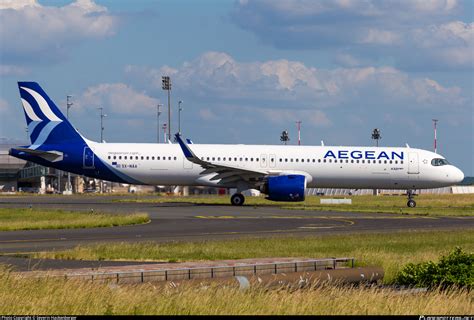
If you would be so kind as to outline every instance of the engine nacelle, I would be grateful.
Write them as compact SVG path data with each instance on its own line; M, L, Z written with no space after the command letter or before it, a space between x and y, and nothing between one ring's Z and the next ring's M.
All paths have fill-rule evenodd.
M263 186L261 191L266 194L268 200L277 201L289 201L291 202L304 201L305 199L306 177L304 175L293 174L289 175L274 176L269 177Z

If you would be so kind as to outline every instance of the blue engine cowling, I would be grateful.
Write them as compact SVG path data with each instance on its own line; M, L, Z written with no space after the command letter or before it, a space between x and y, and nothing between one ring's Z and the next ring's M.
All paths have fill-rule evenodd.
M303 175L285 175L269 177L266 182L264 188L263 192L267 194L267 199L274 201L292 201L290 202L304 201L305 199L306 177Z

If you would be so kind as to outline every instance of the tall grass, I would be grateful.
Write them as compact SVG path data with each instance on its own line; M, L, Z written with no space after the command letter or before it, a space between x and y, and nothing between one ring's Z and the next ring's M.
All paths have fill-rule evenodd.
M216 286L206 287L190 287L168 288L151 284L128 285L120 286L81 281L45 278L28 278L15 275L5 271L0 273L0 314L107 314L120 314L215 315L234 314L238 315L257 314L332 314L336 315L347 314L391 314L395 315L406 314L473 314L472 294L464 290L434 291L417 294L403 294L389 289L333 287L323 287L293 291L285 290L265 290L258 288L243 290Z
M375 212L405 214L441 216L474 216L474 194L457 195L450 194L446 195L420 195L416 197L417 204L417 208L408 208L406 205L407 200L406 196L358 196L336 197L337 198L348 198L352 199L352 205L320 205L320 199L328 197L307 196L305 202L272 202L267 200L263 197L246 197L245 205L250 206L262 206L260 205L281 207L287 209L295 209L325 211ZM230 201L228 196L199 196L186 197L164 196L166 197L122 199L116 201L120 202L155 203L181 202L190 203L212 205L229 205Z
M57 210L35 209L15 209L0 209L0 231L26 230L43 229L89 228L94 227L107 227L138 224L145 223L150 221L148 214L140 213L136 213L124 215L118 215L101 213L85 212L76 212Z
M440 231L406 232L382 234L363 234L328 236L316 236L301 238L290 237L280 238L248 239L190 242L165 243L161 244L149 242L133 243L108 243L76 247L70 250L53 252L35 253L33 257L40 258L98 260L149 260L174 262L179 261L188 261L275 257L301 257L316 258L339 257L355 257L359 265L373 265L382 266L385 271L385 282L390 283L403 265L409 262L414 263L431 260L435 260L442 254L446 254L457 246L463 247L468 253L474 251L474 234L471 229L462 231Z

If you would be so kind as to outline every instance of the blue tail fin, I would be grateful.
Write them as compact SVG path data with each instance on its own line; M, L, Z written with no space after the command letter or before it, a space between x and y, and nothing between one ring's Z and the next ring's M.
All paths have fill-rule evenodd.
M31 142L30 149L37 149L44 145L58 145L66 143L82 143L84 140L65 117L53 101L47 95L41 87L35 82L18 82L20 93L22 103L28 128L29 135Z

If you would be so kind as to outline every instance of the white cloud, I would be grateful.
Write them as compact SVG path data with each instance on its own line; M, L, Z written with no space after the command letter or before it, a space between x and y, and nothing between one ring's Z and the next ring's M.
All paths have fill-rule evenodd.
M20 66L12 65L0 65L0 76L22 76L27 74L28 72L29 71L25 68Z
M330 125L332 121L326 110L340 110L349 105L357 106L361 111L397 108L409 112L414 110L441 109L448 105L452 107L463 108L466 101L459 87L447 87L430 78L414 77L393 67L364 67L325 69L320 69L308 66L299 61L275 60L260 62L239 62L229 55L221 52L207 52L192 61L183 63L179 68L164 67L154 68L139 66L127 66L126 73L131 79L139 79L141 85L158 95L162 94L161 85L161 77L165 70L172 76L174 95L182 97L186 94L186 99L194 104L206 104L200 115L202 119L210 119L215 115L219 115L226 105L238 105L240 109L250 113L255 112L275 123L287 119L290 115L308 120L315 125Z
M200 116L203 120L210 121L217 120L218 118L218 117L211 109L207 108L202 108L199 110L199 114Z
M299 1L281 0L250 0L237 4L232 16L237 25L256 34L262 42L283 49L340 49L351 52L354 57L368 58L391 57L397 65L410 69L437 69L474 68L473 23L459 21L460 13L464 7L455 0L408 0L404 1L396 0L351 0L319 1L303 0Z
M23 0L21 1L4 1L0 6L0 37L2 41L1 47L3 59L9 61L17 61L32 60L36 62L55 61L65 56L73 45L85 39L99 39L114 34L118 23L118 18L108 13L106 8L97 4L91 0L79 0L63 7L43 6L33 0Z
M310 125L320 127L328 127L332 125L332 123L324 112L320 110L286 110L264 109L260 109L256 111L261 114L265 120L266 120L279 125L288 124L291 120L295 119L300 119L304 125Z
M150 114L156 107L159 101L156 99L149 96L143 92L139 92L127 85L122 83L103 83L86 89L80 96L77 103L81 109L95 109L98 107L104 107L104 110L112 114L139 115L143 115Z
M9 109L9 105L7 101L1 98L0 99L0 111L2 114L7 112Z

